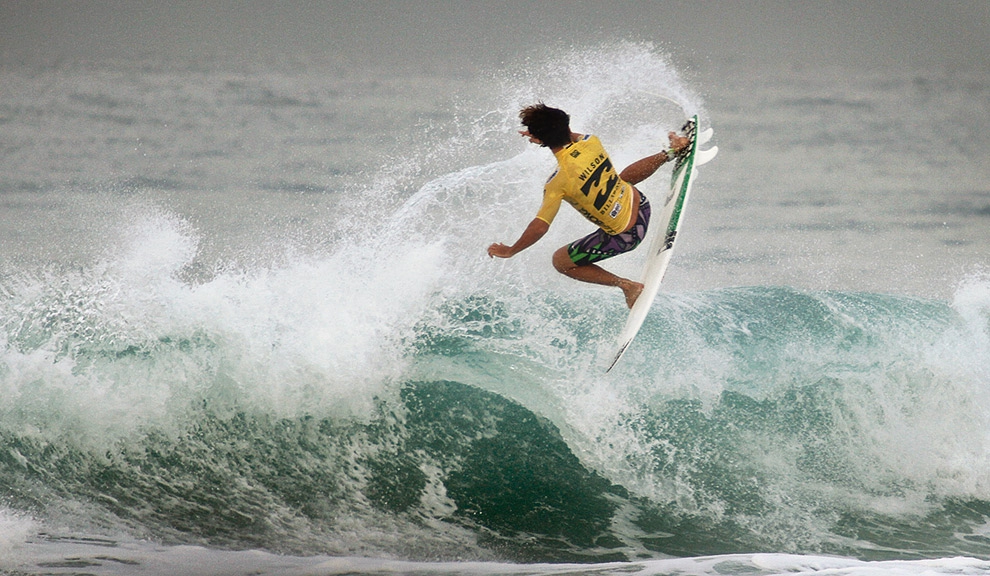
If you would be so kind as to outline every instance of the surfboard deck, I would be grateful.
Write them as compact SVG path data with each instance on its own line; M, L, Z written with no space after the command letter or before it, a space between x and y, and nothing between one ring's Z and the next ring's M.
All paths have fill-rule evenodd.
M625 324L617 339L618 348L606 372L610 371L620 360L640 329L658 292L670 259L690 191L697 174L696 168L712 160L718 152L717 145L702 151L698 149L711 139L714 131L710 128L698 134L698 116L694 115L685 124L681 131L690 141L687 150L676 159L671 177L670 189L664 200L663 208L650 225L654 230L642 275L643 291L630 311Z

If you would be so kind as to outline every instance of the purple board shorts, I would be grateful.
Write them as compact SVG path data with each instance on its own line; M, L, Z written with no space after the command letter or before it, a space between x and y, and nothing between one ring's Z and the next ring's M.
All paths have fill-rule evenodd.
M579 266L591 264L632 250L638 246L646 235L649 223L651 211L650 205L646 197L640 192L640 204L636 221L633 227L619 235L609 235L600 229L568 245L568 251L571 261Z

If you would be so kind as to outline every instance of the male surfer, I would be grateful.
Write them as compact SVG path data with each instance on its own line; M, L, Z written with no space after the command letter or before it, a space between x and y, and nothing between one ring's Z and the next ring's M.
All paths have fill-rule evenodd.
M673 132L668 133L671 149L638 160L617 174L599 139L593 135L585 135L571 132L568 113L539 103L522 109L519 116L526 129L519 132L531 142L550 149L558 163L558 168L545 185L543 202L536 216L512 246L494 242L486 251L490 257L509 258L534 244L545 235L564 199L599 228L591 234L558 249L552 257L553 266L563 274L580 281L621 288L630 309L644 288L643 284L612 274L595 263L632 250L645 238L651 212L649 202L634 186L654 174L658 168L689 145L689 139Z

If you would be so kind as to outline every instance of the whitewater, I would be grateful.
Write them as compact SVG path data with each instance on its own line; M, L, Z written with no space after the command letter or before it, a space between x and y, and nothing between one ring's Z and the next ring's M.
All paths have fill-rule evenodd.
M434 574L990 574L990 276L986 269L990 85L985 77L936 71L876 77L839 70L790 70L770 85L740 80L722 93L705 92L655 44L616 43L536 59L484 78L363 75L306 62L278 71L197 64L184 67L127 62L3 70L0 194L0 571L15 574ZM517 135L517 109L538 100L568 110L576 130L598 134L618 166L656 151L689 113L714 129L720 157L701 169L667 279L639 336L617 368L604 374L626 311L619 291L570 282L549 266L553 249L588 232L586 221L565 209L541 243L508 261L486 258L489 243L514 239L534 213L555 160ZM634 253L608 263L616 273L635 276L643 261ZM642 184L645 195L660 198L669 171Z

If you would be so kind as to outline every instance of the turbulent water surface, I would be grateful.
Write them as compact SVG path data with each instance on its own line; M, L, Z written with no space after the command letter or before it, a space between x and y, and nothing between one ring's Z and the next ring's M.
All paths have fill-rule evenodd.
M990 571L990 279L985 272L990 206L986 162L990 88L987 77L933 71L883 76L792 70L769 85L739 79L726 94L706 97L680 75L657 46L628 43L559 55L483 79L356 75L311 64L277 72L209 66L69 65L3 70L0 195L0 569L20 573L395 573L776 573L781 572L978 573ZM615 371L604 374L625 310L619 291L572 283L549 266L551 249L587 232L588 223L565 210L543 242L507 262L483 257L489 242L514 240L533 214L554 159L515 135L518 107L539 100L568 109L577 129L599 135L619 165L659 149L687 112L714 128L720 156L702 169L667 282L638 338ZM636 274L642 258L633 254L609 264L618 273ZM660 198L667 171L642 184L645 195Z

